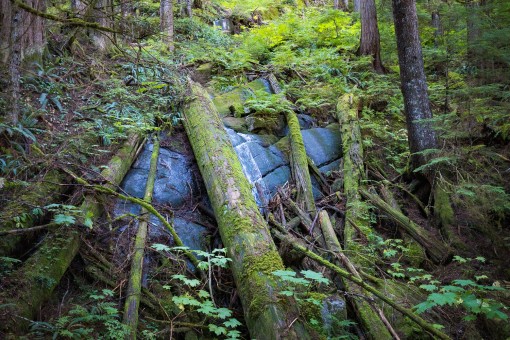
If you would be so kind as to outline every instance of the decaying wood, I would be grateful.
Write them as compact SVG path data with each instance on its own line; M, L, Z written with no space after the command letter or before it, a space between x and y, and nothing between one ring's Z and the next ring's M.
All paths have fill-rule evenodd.
M414 223L414 222L397 210L394 209L377 195L371 193L364 189L360 189L360 193L375 206L386 213L391 218L408 234L421 245L423 246L432 261L436 263L442 263L448 260L451 256L451 251L446 245L436 238L433 234Z
M138 311L140 303L144 253L147 236L149 216L148 211L144 208L141 209L141 218L138 224L138 228L134 244L134 253L132 258L130 278L129 279L123 317L123 323L129 327L131 333L125 338L136 339L138 320ZM160 146L159 139L157 136L154 138L153 151L151 156L150 167L144 197L144 201L150 203L152 200L156 175L159 152Z
M344 192L346 199L345 226L344 235L346 242L346 248L349 248L349 243L356 238L356 231L361 235L358 236L365 237L371 232L367 222L368 214L367 206L362 201L358 189L359 186L364 177L363 152L361 137L361 133L358 121L358 112L360 103L359 99L352 94L346 94L339 99L337 107L337 118L340 124L342 139L343 155L343 166Z
M0 300L5 302L8 306L0 316L0 331L8 333L22 331L28 326L27 320L32 319L42 305L50 296L71 263L78 251L80 244L80 231L71 227L66 227L58 230L46 238L42 245L19 269L11 274L15 281L0 293ZM132 134L108 164L107 168L101 174L108 183L104 187L113 188L121 182L136 157L142 138L137 134ZM94 219L98 218L101 214L103 206L93 195L88 195L80 207L84 215Z
M238 158L208 93L199 85L190 80L190 84L193 100L187 104L184 110L184 125L191 144L213 208L222 240L232 261L231 266L234 278L242 304L248 329L252 338L265 339L306 339L310 337L302 322L299 320L295 304L283 298L279 293L281 288L272 272L285 269L264 219L260 213L251 191L251 186L244 175Z

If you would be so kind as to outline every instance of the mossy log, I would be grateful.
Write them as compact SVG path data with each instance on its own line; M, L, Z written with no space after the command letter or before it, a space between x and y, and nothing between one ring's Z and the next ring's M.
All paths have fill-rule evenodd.
M52 203L60 202L63 194L67 191L69 187L61 184L66 182L69 177L64 173L56 169L52 169L45 174L41 180L32 184L27 188L23 189L23 194L7 205L2 209L2 219L0 223L0 233L7 234L11 231L16 228L15 218L25 215L25 220L22 224L22 229L34 227L37 218L31 214L31 210L35 207L40 207ZM8 256L15 252L22 240L27 240L28 234L20 235L15 233L0 238L0 256Z
M369 192L364 189L360 189L360 193L375 206L386 213L391 218L408 234L422 246L432 261L436 263L442 263L449 260L451 256L451 251L442 241L438 239L431 233L425 229L419 226L399 211L393 208L378 196Z
M426 258L425 249L411 237L406 233L402 233L401 236L406 246L409 250L405 255L406 257L413 266L418 267L421 265ZM390 205L395 210L402 213L399 205L392 192L387 187L384 183L382 183L379 190L384 201Z
M123 319L123 323L129 327L131 333L125 338L136 339L138 322L138 311L140 303L144 253L147 236L148 228L149 215L146 209L142 208L141 213L141 218L138 224L138 228L134 245L134 252L131 264L131 271L126 296ZM160 146L158 137L154 137L153 151L151 156L150 167L144 196L144 200L150 203L152 200L157 169L157 165Z
M436 223L442 230L443 234L454 248L458 249L465 250L466 246L460 239L455 228L456 222L455 213L452 207L449 194L445 187L446 183L437 175L436 178L433 192L434 196L434 216Z
M243 173L242 167L214 106L207 92L199 85L190 81L191 92L194 99L185 106L183 122L191 144L215 214L222 240L228 251L228 256L232 259L231 266L238 291L242 304L248 329L252 338L263 339L306 339L311 337L298 317L295 305L279 294L280 286L271 272L285 268L269 232L267 225L258 208L251 191L251 187Z
M6 333L23 331L29 325L28 321L34 317L42 304L48 299L78 252L80 244L80 231L71 227L62 227L47 237L41 246L19 269L12 273L9 279L10 284L0 293L0 301L4 302L6 308L0 312L0 332ZM137 134L133 134L127 140L114 157L109 162L106 169L101 173L103 177L107 182L106 187L115 188L125 176L140 149L142 138ZM84 215L94 219L99 217L103 209L103 204L92 195L88 195L80 208Z
M351 304L357 317L361 324L364 331L369 339L383 339L398 338L393 328L389 323L380 309L376 306L370 304L367 299L358 297L363 295L362 288L343 278L342 279L345 289L349 294ZM326 242L327 247L334 259L332 262L342 266L350 273L361 280L361 275L349 259L345 255L334 231L331 221L327 212L323 209L319 214L319 223Z
M298 118L293 111L288 111L285 115L289 129L290 153L290 162L293 176L297 189L297 200L298 204L302 205L306 212L315 218L316 210L315 199L314 199L310 174L308 168L308 161Z
M280 229L273 229L272 232L275 237L292 246L295 250L300 252L318 263L331 270L340 276L348 280L357 285L367 292L371 293L376 297L407 317L422 329L437 338L446 340L450 339L450 337L434 327L435 326L425 320L411 310L403 306L387 296L387 294L379 290L368 284L362 279L352 274L320 256L299 244L291 234L287 233ZM384 337L377 337L377 339L382 338Z
M371 231L368 225L368 208L362 201L358 190L360 183L364 177L363 152L361 137L361 133L358 120L358 112L360 104L359 98L351 94L345 94L339 100L337 106L337 118L340 125L342 140L343 156L343 167L344 193L346 197L345 229L344 234L347 249L350 242L356 238L356 231L363 234L358 236L367 236Z

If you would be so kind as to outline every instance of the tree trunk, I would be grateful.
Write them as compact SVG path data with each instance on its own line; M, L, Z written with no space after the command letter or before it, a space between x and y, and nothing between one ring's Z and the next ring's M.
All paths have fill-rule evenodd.
M382 63L380 53L380 36L378 27L375 0L361 0L361 33L359 53L361 55L371 55L373 59L373 68L378 73L385 73L386 71Z
M432 127L431 123L421 121L433 118L428 95L421 47L418 28L418 21L415 0L393 0L393 10L399 62L400 68L401 88L404 99L404 103L408 133L408 138L411 154L412 152L412 164L415 169L427 163L427 157L416 154L427 149L437 148L435 132Z
M97 0L94 13L95 20L100 26L105 27L112 28L111 13L111 0ZM94 44L99 50L104 51L108 49L111 44L113 39L113 33L99 31L95 30L97 31L93 31L93 40Z
M64 226L50 236L48 236L40 248L17 270L13 272L11 277L16 279L0 293L0 300L7 304L7 312L0 313L0 332L14 332L26 329L29 320L33 318L42 305L50 296L71 263L78 251L80 244L80 232L76 229L69 226ZM124 145L110 161L105 170L101 173L103 178L109 183L104 187L115 188L121 182L137 155L142 138L138 135L131 135ZM96 200L94 195L88 195L80 207L84 217L88 216L93 219L99 218L105 204Z
M134 245L134 252L131 264L131 272L128 285L124 310L123 323L127 325L130 329L129 339L136 339L138 320L138 311L140 303L142 284L142 278L144 253L148 229L149 215L147 210L142 207L141 214L142 217L138 224L138 228ZM153 194L156 177L157 165L160 146L157 135L154 139L153 150L150 163L150 167L145 191L144 200L149 203L152 201Z
M20 88L22 51L22 37L23 29L22 24L23 20L22 11L17 5L13 4L11 10L10 52L9 57L9 87L8 110L9 114L8 118L8 122L13 125L17 125L21 111L20 102L20 94L21 88Z
M353 6L354 12L360 12L361 5L361 1L363 0L354 0L353 2Z
M173 5L173 0L161 0L160 15L160 19L161 31L163 34L165 42L168 46L169 51L173 52L175 48L174 45L174 28Z
M440 15L438 11L433 11L431 15L431 24L434 29L434 45L437 49L438 48L440 43L440 39L443 34L443 28L441 23L441 19Z
M298 317L295 304L283 298L279 293L280 287L271 272L285 268L274 244L265 221L260 213L252 194L250 185L243 173L241 165L215 108L207 92L199 85L190 81L193 99L184 110L184 125L197 160L216 218L222 240L232 261L231 265L235 281L243 307L248 329L252 338L263 339L307 339L309 335Z
M193 14L192 11L193 0L185 0L186 4L186 15L191 19Z

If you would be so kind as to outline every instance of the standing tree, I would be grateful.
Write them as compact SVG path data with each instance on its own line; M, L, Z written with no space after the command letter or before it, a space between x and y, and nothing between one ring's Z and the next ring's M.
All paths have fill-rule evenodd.
M160 18L161 32L163 33L165 42L168 46L168 48L172 53L175 49L174 44L174 25L173 8L173 4L172 0L161 0L160 11Z
M353 3L353 8L354 12L360 12L361 3L360 5L361 0L354 0Z
M358 51L359 55L371 55L373 58L373 68L378 73L385 73L386 71L382 63L380 55L380 36L377 21L377 15L376 11L375 0L361 0L361 31L360 46Z
M400 69L401 89L404 99L404 103L408 134L408 140L412 157L412 164L415 169L427 162L427 160L421 152L427 149L437 148L436 139L434 130L429 122L423 121L431 118L432 114L427 89L421 46L419 37L417 13L415 0L392 0L393 12Z

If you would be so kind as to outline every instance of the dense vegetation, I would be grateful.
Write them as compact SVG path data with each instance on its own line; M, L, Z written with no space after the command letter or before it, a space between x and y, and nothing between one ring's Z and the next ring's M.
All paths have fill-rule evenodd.
M504 0L416 1L418 27L432 116L416 123L431 129L434 145L411 152L413 146L408 103L401 90L402 62L390 0L375 0L376 17L364 16L372 1L239 1L229 0L167 1L16 1L2 0L0 67L0 263L0 338L195 338L251 338L268 319L283 338L406 338L505 339L509 337L510 181L510 3ZM147 184L144 200L116 191L145 139L175 145L194 153L214 211L207 207L208 251L185 248L173 230L171 218L178 213L172 207L151 205L152 191ZM289 152L294 178L259 213L230 147L217 129L223 117L242 119L244 132L278 136L288 122L288 138L280 144ZM317 127L339 122L342 133L343 162L319 178L324 196L316 201L307 197L311 174L297 123L293 125L295 114L309 114ZM174 244L144 242L134 247L136 227L122 232L118 221L129 217L147 224L152 213L172 232ZM334 297L349 305L343 319L324 320L323 302ZM144 210L138 215L115 217L113 196L140 205ZM376 22L377 39L376 50L364 51L362 30ZM135 270L135 249L144 248L150 273ZM138 298L134 323L123 302L135 294ZM269 79L274 94L253 86L253 79ZM250 241L265 249L259 260L251 254ZM131 285L148 276L138 294ZM183 210L196 211L198 205L191 199ZM159 147L154 146L152 157L158 158ZM270 305L274 314L262 312ZM394 11L402 1L393 0Z

